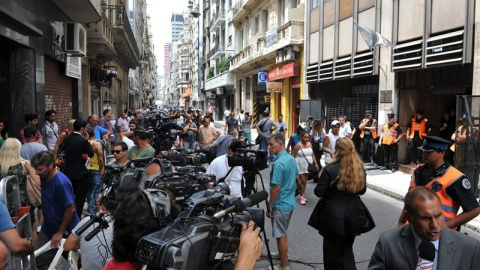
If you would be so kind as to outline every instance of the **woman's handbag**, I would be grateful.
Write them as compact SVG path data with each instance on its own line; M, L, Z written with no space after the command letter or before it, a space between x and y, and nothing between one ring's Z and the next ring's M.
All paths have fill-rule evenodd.
M308 165L307 169L309 174L312 175L314 175L318 173L318 172L315 165L312 163L310 163L304 154L302 147L299 144L300 150L301 150Z
M25 161L21 161L23 169L23 173L25 174L26 178L26 182L25 182L27 194L27 196L31 205L35 207L42 205L41 198L41 189L29 175L25 166Z

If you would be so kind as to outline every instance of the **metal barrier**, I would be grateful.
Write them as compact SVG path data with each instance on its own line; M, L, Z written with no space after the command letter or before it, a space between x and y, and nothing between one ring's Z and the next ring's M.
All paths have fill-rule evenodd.
M7 197L8 191L8 186L11 186L12 188L11 192L13 193L14 205L16 210L16 214L18 217L18 210L20 209L21 205L19 186L17 178L14 176L8 176L0 179L0 199L7 207L9 202ZM33 251L29 256L21 257L13 256L9 250L9 255L7 259L8 266L7 267L8 270L17 270L36 269L35 256ZM19 217L16 225L16 229L19 235L23 238L32 239L32 225L30 219L30 213L28 212Z

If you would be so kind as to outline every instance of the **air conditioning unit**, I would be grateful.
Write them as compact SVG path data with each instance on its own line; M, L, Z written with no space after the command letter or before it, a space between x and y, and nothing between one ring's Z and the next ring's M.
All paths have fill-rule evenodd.
M87 48L87 34L85 28L81 24L77 23L73 23L67 22L65 28L66 37L65 42L65 52L73 56L86 56Z
M297 60L296 53L291 46L284 48L283 53L283 60L286 61L290 61Z
M277 50L276 53L276 63L279 64L277 63L281 63L285 60L283 59L284 55L283 50Z
M211 99L212 99L216 98L216 94L214 93L209 93L208 97Z

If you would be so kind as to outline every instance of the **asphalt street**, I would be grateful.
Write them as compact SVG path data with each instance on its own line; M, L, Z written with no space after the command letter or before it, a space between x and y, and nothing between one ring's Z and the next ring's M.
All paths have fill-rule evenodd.
M294 270L313 269L323 269L323 247L322 238L315 229L307 225L308 219L317 201L317 197L312 193L315 185L312 181L308 181L306 192L307 205L300 205L297 200L297 206L293 214L288 233L290 269ZM362 196L362 199L369 209L376 223L376 227L371 231L356 238L354 245L354 251L358 270L367 269L370 257L373 252L376 243L381 232L395 227L400 213L403 207L403 202L373 190L368 189L366 193ZM266 235L269 240L269 245L272 252L277 252L276 241L271 235L271 225L270 220L266 217L265 222ZM269 263L265 255L258 261L255 269L267 269ZM267 192L269 188L269 169L261 171ZM464 232L480 241L480 234L464 228ZM257 186L260 191L262 188L257 176ZM274 265L280 264L278 260L274 260ZM267 250L265 246L263 254L267 255ZM259 206L265 209L265 202Z

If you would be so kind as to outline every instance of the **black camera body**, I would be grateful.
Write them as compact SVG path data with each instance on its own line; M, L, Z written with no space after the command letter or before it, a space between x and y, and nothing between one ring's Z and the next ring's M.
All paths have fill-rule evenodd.
M241 148L236 150L238 154L232 155L228 157L228 163L229 167L242 166L244 171L259 171L268 168L267 152L263 150L253 150Z
M175 117L170 117L164 112L158 112L155 114L149 116L147 122L150 128L154 130L154 135L152 139L151 144L155 149L157 154L161 151L167 150L171 149L172 146L175 141L177 136L181 134L182 127L181 127L174 122Z
M214 217L222 210L229 209L235 201L241 201L221 194L204 191L201 196L194 196L186 202L186 209L184 213L169 225L163 229L145 236L140 240L136 252L136 258L149 266L149 269L175 269L188 270L212 269L220 264L229 262L235 255L239 245L242 224L254 220L257 226L264 227L264 210L256 208L247 208L241 213L237 213L231 217L227 215L219 219Z
M206 182L210 180L210 175L203 176L203 174L195 175L184 173L173 172L169 173L165 173L149 181L148 186L154 188L163 189L167 189L171 191L175 197L176 202L181 202L189 198L193 194L206 189Z

